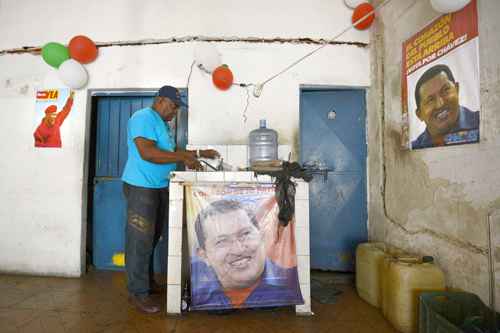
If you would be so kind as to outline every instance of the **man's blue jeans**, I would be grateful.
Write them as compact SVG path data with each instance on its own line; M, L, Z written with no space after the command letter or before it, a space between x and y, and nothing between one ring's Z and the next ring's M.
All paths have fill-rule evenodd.
M124 183L123 188L124 193L127 203L127 216L125 244L125 255L127 279L127 287L130 294L142 296L149 294L154 278L154 249L157 244L164 227L168 229L168 207L169 193L168 188L155 189L139 187Z

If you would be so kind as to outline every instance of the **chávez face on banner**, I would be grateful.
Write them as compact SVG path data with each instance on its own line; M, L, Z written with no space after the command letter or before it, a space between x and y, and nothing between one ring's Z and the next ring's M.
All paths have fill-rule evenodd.
M191 186L186 189L186 204L190 259L191 291L190 310L210 310L278 306L304 304L300 289L298 277L293 220L279 231L278 210L273 187L262 185L249 187L229 185L220 186L208 185Z
M214 270L221 285L225 289L247 288L255 284L259 279L264 271L266 255L262 234L259 229L255 216L244 208L238 201L221 200L212 203L198 214L195 224L196 234L199 244L198 255Z

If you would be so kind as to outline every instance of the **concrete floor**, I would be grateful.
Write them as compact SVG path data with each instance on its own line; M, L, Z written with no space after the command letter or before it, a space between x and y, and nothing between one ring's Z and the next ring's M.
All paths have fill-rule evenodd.
M338 297L335 304L321 304L313 300L312 307L315 315L310 317L297 317L293 311L287 308L274 311L265 311L247 310L222 316L214 315L203 312L193 312L177 317L167 317L163 314L157 315L147 315L139 313L127 303L124 274L116 272L90 272L82 278L76 279L0 275L0 333L19 332L45 332L49 333L66 332L166 332L174 333L233 332L237 333L254 332L262 333L273 332L281 332L285 333L302 332L320 333L325 332L395 332L382 316L379 310L369 305L358 297L352 284L339 282L338 288L343 292Z

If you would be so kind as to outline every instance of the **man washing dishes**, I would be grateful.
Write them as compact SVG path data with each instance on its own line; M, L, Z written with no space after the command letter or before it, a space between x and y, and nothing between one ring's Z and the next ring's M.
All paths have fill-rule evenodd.
M219 156L218 152L214 150L184 151L176 150L176 146L168 124L175 117L181 106L187 106L181 101L179 92L176 88L169 86L163 86L158 92L152 106L139 110L132 115L128 122L127 133L128 157L122 177L124 194L127 202L127 217L125 241L125 248L127 283L129 294L129 301L141 311L148 313L155 313L160 311L159 302L150 297L152 293L159 292L159 286L154 282L153 267L153 259L154 249L159 239L162 229L168 222L169 174L176 169L176 163L183 163L187 168L201 170L201 165L197 158L215 158Z

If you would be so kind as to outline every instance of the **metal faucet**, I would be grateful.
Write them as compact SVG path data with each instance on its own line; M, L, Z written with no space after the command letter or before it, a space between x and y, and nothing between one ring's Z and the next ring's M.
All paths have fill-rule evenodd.
M223 160L221 157L219 164L215 167L209 163L204 160L200 160L198 161L204 164L208 167L214 171L223 171Z

